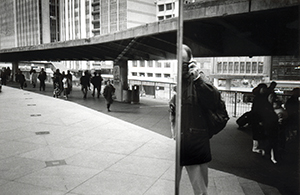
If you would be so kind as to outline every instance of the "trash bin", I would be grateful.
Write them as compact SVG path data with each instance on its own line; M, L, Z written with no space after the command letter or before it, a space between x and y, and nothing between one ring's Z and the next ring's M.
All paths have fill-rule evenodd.
M130 103L131 103L132 99L132 91L130 90L123 90L123 102Z
M138 85L134 85L132 88L132 102L135 103L139 103L140 98L139 95L139 86Z

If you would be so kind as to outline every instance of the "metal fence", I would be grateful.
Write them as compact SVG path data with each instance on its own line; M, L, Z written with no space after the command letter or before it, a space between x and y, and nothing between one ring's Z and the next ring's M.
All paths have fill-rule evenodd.
M252 105L252 101L251 94L248 92L234 91L230 91L220 90L222 98L225 102L227 111L228 111L229 116L238 117L242 115L244 113L251 110Z
M253 96L251 92L237 91L224 90L220 90L222 98L225 102L226 106L226 108L230 117L238 117L245 113L245 112L250 111L252 106ZM170 100L172 96L173 92L173 87L177 84L175 83L161 82L149 81L133 80L129 80L129 84L133 86L138 85L139 86L140 94L141 97L145 96L160 99ZM290 96L289 94L277 94L278 98L282 101L283 105Z

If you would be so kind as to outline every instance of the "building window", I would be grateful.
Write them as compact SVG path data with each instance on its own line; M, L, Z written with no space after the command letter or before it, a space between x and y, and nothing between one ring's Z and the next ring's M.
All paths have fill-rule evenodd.
M153 67L153 61L148 61L148 67Z
M132 76L137 76L137 72L132 72Z
M239 69L239 62L234 62L234 73L238 73Z
M240 64L240 73L244 73L245 71L245 64L246 63L242 62Z
M251 63L250 62L246 62L246 73L250 73L251 71Z
M164 5L162 4L163 5L158 5L158 8L159 12L165 11L164 10Z
M165 62L164 67L166 68L170 68L171 67L171 63L169 62Z
M140 78L141 77L145 77L145 73L141 73L143 72L139 73Z
M98 13L96 14L94 14L93 17L94 20L99 20L100 18L100 14Z
M166 17L165 15L166 19L172 18L172 15L166 15Z
M162 67L161 62L157 62L156 65L157 68L161 68Z
M100 23L98 22L94 23L93 22L94 28L95 29L101 28L100 27Z
M172 76L169 74L164 74L164 78L170 78Z
M166 4L166 10L172 10L172 5L173 4L170 3Z
M217 73L221 73L222 69L222 63L220 62L218 62L217 67Z
M92 33L94 34L94 36L100 35L100 31L96 31Z
M153 77L153 73L147 73L147 77Z
M257 73L257 62L252 62L252 73Z
M100 10L100 6L99 5L95 5L93 8L94 11L96 11Z
M259 62L258 65L258 72L259 74L263 73L263 62Z
M227 62L223 62L223 73L227 73Z
M137 61L132 61L132 65L133 67L137 67Z
M162 74L161 76L161 73L157 73L156 72L155 77L161 78Z
M203 69L204 67L204 63L206 62L200 62L200 68Z
M158 20L164 20L164 16L160 16L159 15Z
M145 61L140 61L140 67L145 67Z
M233 62L229 62L228 69L228 73L233 73Z

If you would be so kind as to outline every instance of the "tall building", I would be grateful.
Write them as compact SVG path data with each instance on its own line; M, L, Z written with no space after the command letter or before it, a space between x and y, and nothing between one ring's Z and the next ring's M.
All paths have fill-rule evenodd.
M59 0L52 0L48 1L44 0L0 0L0 23L1 27L0 34L0 49L7 48L34 45L53 42L60 40L59 29Z
M105 34L123 30L141 25L148 23L154 22L156 18L155 6L154 1L144 0L94 0L92 4L93 10L92 8L93 21L92 19L93 27L93 31L94 35L101 35Z
M155 2L157 6L156 12L157 18L158 21L167 19L175 17L178 17L178 0L158 0Z
M156 18L155 9L154 1L140 0L72 0L61 0L60 2L61 12L61 40L70 40L86 38L94 36L102 35L119 31L134 27L155 21ZM78 70L93 69L98 69L111 63L88 61L68 61L66 64L68 69Z

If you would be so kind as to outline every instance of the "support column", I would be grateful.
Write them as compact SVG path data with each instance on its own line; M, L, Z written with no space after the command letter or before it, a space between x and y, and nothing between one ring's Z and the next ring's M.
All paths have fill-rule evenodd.
M17 74L18 66L19 68L18 64L19 65L18 61L14 61L16 62L12 62L12 74L11 72L12 76L11 77L12 81L15 81L15 75Z
M226 79L226 90L230 90L231 88L231 79Z
M119 61L115 63L114 62L113 75L113 83L116 90L115 92L117 100L118 101L122 101L123 99L123 91L124 89L128 89L128 61Z
M213 85L216 87L220 86L219 85L219 79L217 78L213 78Z

